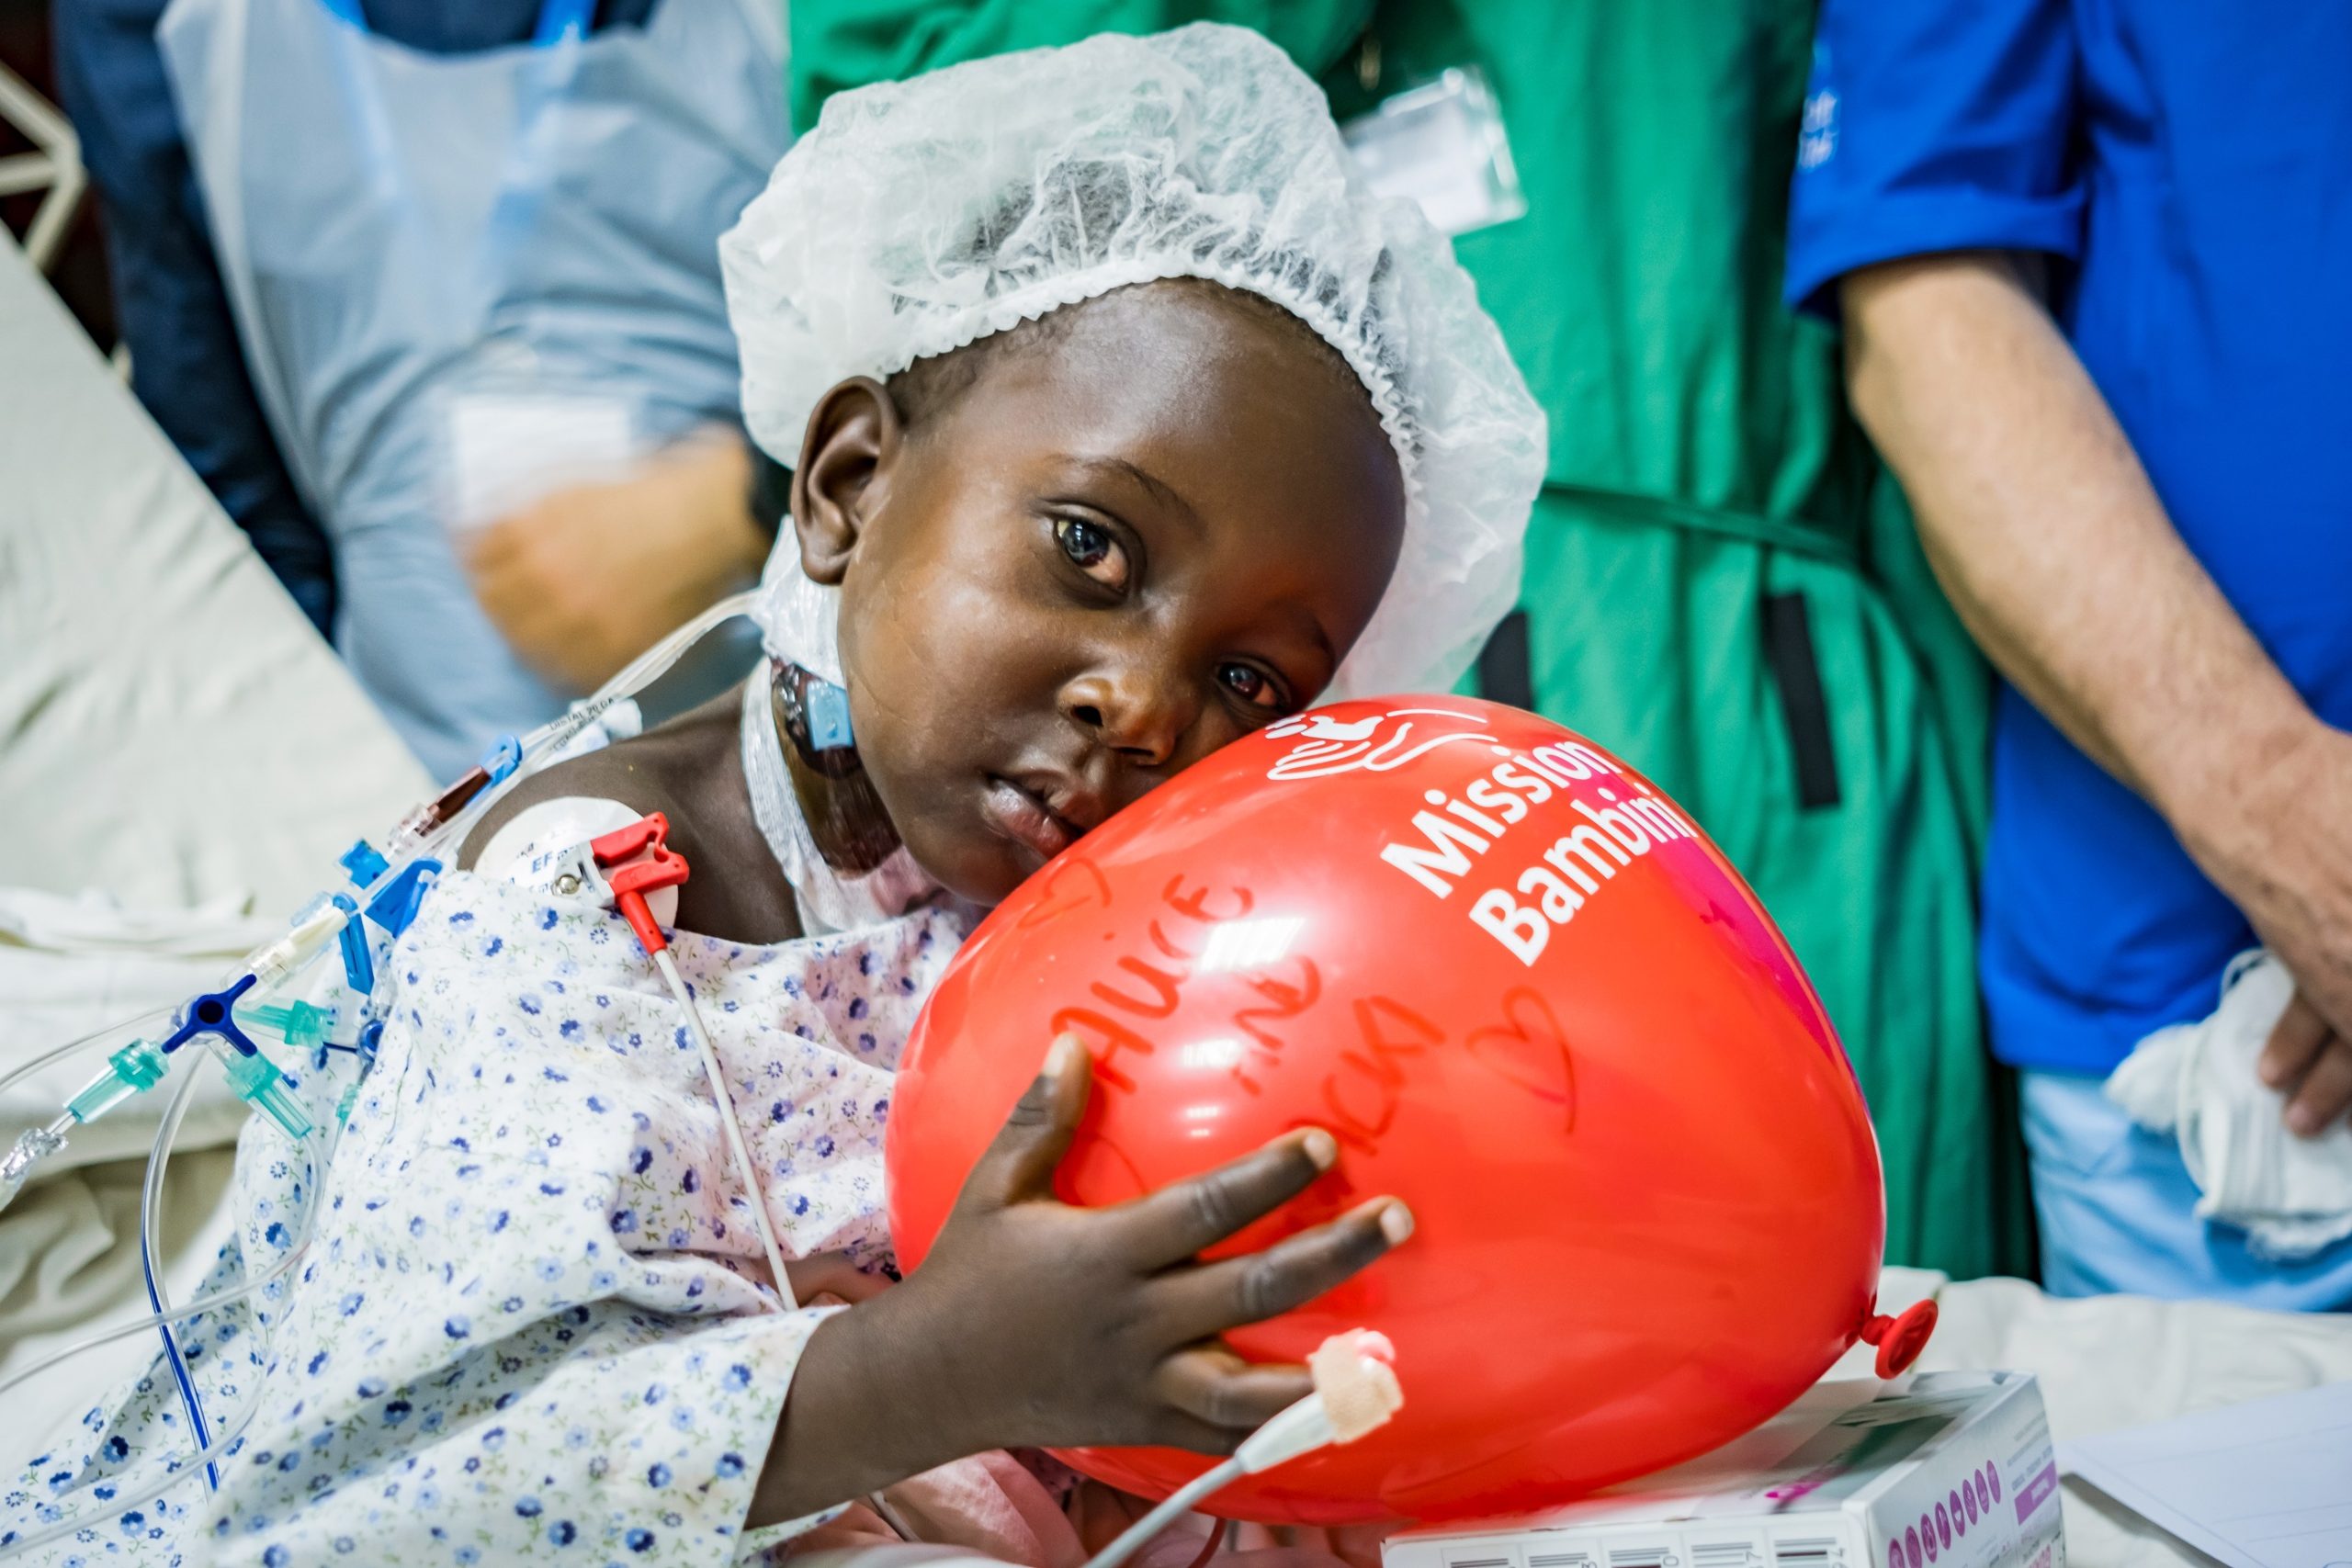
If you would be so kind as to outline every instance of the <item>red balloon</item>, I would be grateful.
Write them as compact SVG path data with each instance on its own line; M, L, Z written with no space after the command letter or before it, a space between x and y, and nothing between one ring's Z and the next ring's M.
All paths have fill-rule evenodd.
M1409 1244L1310 1306L1228 1337L1250 1359L1299 1361L1329 1334L1365 1325L1390 1338L1407 1404L1393 1424L1359 1443L1298 1460L1219 1495L1216 1511L1272 1523L1434 1518L1544 1506L1679 1461L1726 1441L1786 1404L1854 1342L1871 1309L1885 1223L1876 1147L1862 1097L1817 997L1755 895L1688 818L1621 761L1537 716L1459 697L1404 697L1327 706L1232 744L1077 842L987 918L941 982L907 1047L888 1136L889 1213L901 1262L918 1267L966 1179L1059 1032L1076 1032L1094 1055L1097 1095L1057 1189L1071 1203L1112 1205L1239 1156L1295 1127L1327 1127L1342 1147L1339 1166L1305 1196L1229 1244L1251 1249L1384 1193L1406 1200L1419 1222ZM1210 1462L1171 1450L1091 1450L1065 1456L1085 1473L1138 1493L1164 1496Z

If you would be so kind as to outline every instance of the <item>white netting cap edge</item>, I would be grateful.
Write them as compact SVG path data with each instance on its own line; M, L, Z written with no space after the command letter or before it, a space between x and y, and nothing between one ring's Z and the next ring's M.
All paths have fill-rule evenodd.
M852 375L881 377L1122 286L1193 276L1259 294L1296 315L1340 353L1364 383L1402 468L1408 496L1406 536L1390 589L1326 696L1445 689L1457 680L1517 594L1521 540L1546 457L1544 420L1446 241L1409 202L1375 199L1363 186L1316 85L1265 39L1244 28L1202 23L1149 38L1106 35L1065 48L1006 55L836 96L720 244L729 306L741 350L744 418L752 438L782 463L796 464L807 419L826 389ZM836 593L808 581L787 530L769 567L760 617L771 651L839 682Z

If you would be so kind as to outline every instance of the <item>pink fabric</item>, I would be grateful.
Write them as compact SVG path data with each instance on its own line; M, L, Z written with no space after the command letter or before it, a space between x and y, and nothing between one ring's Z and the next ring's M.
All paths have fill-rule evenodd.
M1024 1568L1078 1568L1148 1511L1152 1504L1091 1481L1081 1482L1063 1506L1032 1471L1008 1453L991 1452L944 1466L885 1489L883 1499L913 1540L972 1551ZM1242 1526L1238 1546L1218 1551L1207 1568L1377 1568L1385 1526L1333 1530ZM795 1553L891 1544L905 1539L869 1504L861 1502L832 1522L798 1537L791 1545ZM1179 1522L1131 1559L1134 1568L1192 1568L1215 1521L1195 1514Z

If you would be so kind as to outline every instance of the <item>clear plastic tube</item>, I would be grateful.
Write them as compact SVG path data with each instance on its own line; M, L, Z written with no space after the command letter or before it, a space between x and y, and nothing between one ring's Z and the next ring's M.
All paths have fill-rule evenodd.
M687 622L632 661L591 696L518 740L522 759L512 776L481 788L444 820L423 825L414 813L395 829L396 854L387 856L389 875L462 838L523 774L582 734L619 702L629 699L658 679L717 626L750 611L759 596L756 591L730 596ZM156 1311L69 1346L0 1382L2 1395L85 1351L245 1300L286 1275L300 1259L315 1233L319 1211L318 1194L328 1156L323 1130L303 1142L311 1156L309 1177L311 1190L294 1243L277 1263L245 1283L173 1308L159 1280L153 1283ZM192 1075L175 1090L151 1160L142 1194L141 1244L153 1256L159 1251L161 1191L168 1154L193 1078ZM153 1483L125 1483L118 1501L0 1547L0 1562L113 1518L153 1494ZM160 1009L43 1052L0 1077L0 1093L40 1069L92 1045L174 1019L173 1009ZM164 1484L175 1485L220 1456L235 1442L260 1405L258 1384L254 1397L232 1427L201 1451L174 1462ZM230 974L232 983L285 942L283 937L252 951Z
M117 1497L0 1546L0 1562L6 1562L106 1523L132 1509L155 1501L156 1497L198 1474L223 1457L237 1443L262 1406L259 1386L236 1418L210 1445L190 1456L171 1458L162 1477L119 1476L107 1483L117 1488Z
M192 1071L183 1076L164 1110L144 1176L141 1212L141 1245L142 1275L153 1310L164 1321L158 1325L164 1351L187 1417L192 1439L201 1447L209 1445L209 1427L192 1378L181 1352L172 1316L167 1282L158 1274L157 1260L164 1256L161 1235L163 1179L198 1076ZM217 1467L208 1460L204 1468L209 1486L218 1491Z
M576 703L562 715L517 739L522 758L513 775L481 789L444 821L420 827L414 814L401 824L387 845L388 875L395 874L416 859L435 854L453 842L458 842L501 797L535 766L574 739L618 703L629 699L666 673L693 647L718 625L749 612L759 597L756 590L725 598L677 628L623 669L591 695Z
M114 1044L117 1037L155 1028L159 1024L168 1026L174 1012L168 1006L96 1030L79 1038L41 1052L0 1077L0 1095L35 1073L87 1048L102 1043Z
M263 1379L255 1379L253 1397L212 1442L196 1452L169 1459L163 1477L119 1476L107 1483L117 1488L116 1498L0 1547L0 1562L104 1523L209 1469L238 1441L261 1407ZM263 1290L300 1263L313 1237L322 1205L320 1187L328 1157L323 1132L305 1141L309 1190L298 1233L286 1256L266 1272L235 1289L206 1296L175 1308L169 1305L152 1316L121 1325L46 1359L0 1385L1 1394L85 1349L238 1302ZM142 1244L153 1246L157 1227L142 1214ZM161 1180L151 1172L148 1201L160 1195ZM166 1122L175 1130L176 1121L167 1110ZM184 1109L184 1101L175 1100L174 1110Z
M253 1296L289 1272L300 1260L315 1233L319 1206L315 1201L304 1204L300 1226L288 1254L263 1273L236 1287L206 1295L164 1312L150 1314L102 1331L21 1370L0 1383L1 1396L85 1351L202 1313L216 1310ZM322 1138L316 1134L303 1145L310 1154L309 1179L313 1198L317 1195L327 1158Z

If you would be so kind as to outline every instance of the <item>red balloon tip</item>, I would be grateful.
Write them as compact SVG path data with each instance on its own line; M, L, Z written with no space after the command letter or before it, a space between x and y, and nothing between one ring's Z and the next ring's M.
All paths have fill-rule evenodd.
M1879 1347L1874 1371L1881 1380L1891 1379L1908 1370L1924 1350L1935 1328L1939 1314L1936 1301L1924 1299L1895 1317L1873 1314L1866 1320L1860 1335L1864 1342Z

